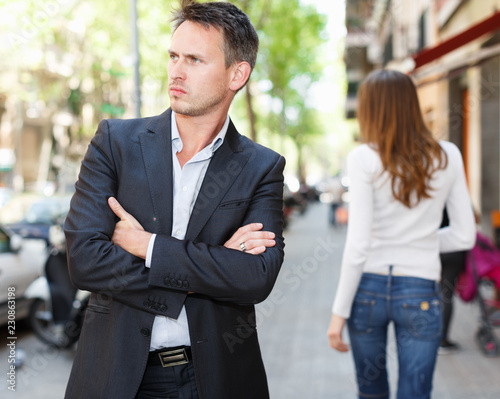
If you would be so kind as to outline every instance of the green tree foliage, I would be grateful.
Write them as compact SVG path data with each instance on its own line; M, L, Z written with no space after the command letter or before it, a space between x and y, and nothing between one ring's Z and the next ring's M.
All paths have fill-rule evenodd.
M268 94L275 105L265 117L268 125L283 138L288 137L296 144L298 155L297 169L300 180L304 182L304 169L302 153L309 136L322 133L322 129L311 116L315 112L307 107L308 88L321 76L324 65L322 54L324 50L326 17L318 13L315 7L301 4L299 0L241 0L239 3L255 23L260 37L260 51L256 69L253 79L269 81L269 88ZM253 109L249 104L248 109Z
M128 99L122 98L121 81L129 73L124 63L125 57L128 53L128 12L119 1L100 2L93 0L80 2L75 0L43 1L25 0L21 2L12 2L1 6L0 13L6 12L10 17L10 27L2 37L3 45L0 49L0 57L9 60L8 69L19 77L19 82L10 82L10 94L17 94L21 99L33 97L44 105L41 107L52 112L68 111L80 122L83 105L87 103L93 108L93 117L90 126L103 117L114 117L123 115ZM77 123L76 134L92 134L82 130L82 125Z

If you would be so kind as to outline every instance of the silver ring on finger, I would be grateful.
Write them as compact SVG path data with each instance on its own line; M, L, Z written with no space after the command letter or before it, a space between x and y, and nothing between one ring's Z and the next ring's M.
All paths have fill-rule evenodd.
M240 245L241 250L242 250L244 253L247 249L245 245L245 242L241 242Z

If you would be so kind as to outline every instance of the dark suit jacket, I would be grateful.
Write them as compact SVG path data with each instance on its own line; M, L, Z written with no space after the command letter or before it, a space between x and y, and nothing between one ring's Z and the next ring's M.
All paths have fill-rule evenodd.
M66 394L67 398L98 399L134 398L146 366L154 317L159 314L176 318L185 303L192 346L193 362L200 399L263 399L268 397L267 383L257 338L254 305L267 297L273 287L283 260L282 202L284 157L240 135L231 122L224 142L212 158L191 216L185 240L172 239L172 187L171 110L151 118L102 121L85 155L65 226L70 273L73 282L78 288L92 292ZM137 218L146 230L158 234L154 245L151 269L145 268L144 261L128 253L110 241L117 219L106 204L109 196L115 196L125 209ZM262 222L265 230L276 233L276 246L257 256L226 248L222 245L238 228L252 222Z

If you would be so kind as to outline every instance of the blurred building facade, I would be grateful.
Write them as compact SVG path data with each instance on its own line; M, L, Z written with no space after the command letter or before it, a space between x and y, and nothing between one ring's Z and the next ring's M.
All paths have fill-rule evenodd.
M43 59L32 66L7 65L0 76L0 154L13 154L8 163L0 161L0 187L6 187L18 192L27 191L50 195L57 191L61 193L71 192L73 187L83 154L99 120L104 117L118 117L124 114L125 108L123 98L130 88L129 79L124 79L120 76L114 76L108 71L103 71L95 76L82 79L74 73L72 66L65 64L54 55L57 71L48 61L51 55L62 51L58 49L43 52ZM61 72L63 65L68 69Z
M451 141L459 147L463 155L468 183L475 210L481 217L481 228L486 234L491 232L490 214L500 207L500 0L348 0L346 4L346 21L347 31L345 57L348 81L348 91L346 105L346 117L355 117L356 102L355 95L359 83L372 69L383 68L396 69L411 75L416 83L425 119L437 138Z

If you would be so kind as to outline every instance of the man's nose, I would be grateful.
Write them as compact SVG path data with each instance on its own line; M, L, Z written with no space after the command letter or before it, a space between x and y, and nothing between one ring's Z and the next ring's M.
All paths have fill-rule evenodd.
M176 60L175 62L171 60L169 62L168 71L169 77L172 79L181 79L181 80L185 79L186 75L185 70L185 66L184 62L180 59Z

